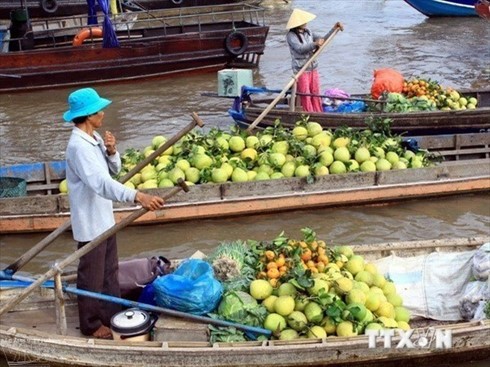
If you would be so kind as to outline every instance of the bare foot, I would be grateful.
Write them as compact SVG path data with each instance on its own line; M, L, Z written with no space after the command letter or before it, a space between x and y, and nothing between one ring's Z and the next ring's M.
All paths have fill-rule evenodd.
M100 339L112 339L112 334L111 329L106 326L102 325L91 335L95 338Z

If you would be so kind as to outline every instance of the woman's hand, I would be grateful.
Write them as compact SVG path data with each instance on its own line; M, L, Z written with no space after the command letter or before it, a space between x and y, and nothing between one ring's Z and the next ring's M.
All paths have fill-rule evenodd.
M315 43L318 47L322 46L325 41L322 37L321 39L316 40Z
M114 135L109 131L106 131L104 135L104 144L106 148L108 155L112 155L116 153L116 139Z
M148 210L154 211L155 210L162 209L165 203L164 199L158 196L151 195L138 191L136 195L135 201L142 205L142 207Z

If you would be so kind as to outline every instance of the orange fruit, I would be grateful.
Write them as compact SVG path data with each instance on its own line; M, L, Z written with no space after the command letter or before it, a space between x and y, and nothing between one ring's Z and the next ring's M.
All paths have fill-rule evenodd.
M272 261L267 264L267 268L268 270L274 268L278 269L277 268L277 264L273 261Z
M279 278L280 274L278 269L276 268L270 268L267 272L267 277L271 279L275 279Z
M273 260L275 257L275 253L273 251L269 250L268 249L265 253L265 255L268 261L269 260Z

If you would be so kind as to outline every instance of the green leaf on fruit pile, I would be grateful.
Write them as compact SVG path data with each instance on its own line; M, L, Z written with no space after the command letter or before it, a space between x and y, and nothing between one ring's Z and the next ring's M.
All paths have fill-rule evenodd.
M316 232L312 229L308 227L304 227L306 228L302 228L301 231L303 233L304 239L306 243L311 243L316 240Z

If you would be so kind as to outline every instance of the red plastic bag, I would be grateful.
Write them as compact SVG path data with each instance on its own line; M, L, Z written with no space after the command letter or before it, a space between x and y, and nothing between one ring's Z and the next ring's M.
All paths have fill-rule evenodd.
M383 92L401 93L403 89L404 79L402 74L395 70L390 68L385 68L383 69L379 69L374 71L374 80L371 89L371 94L374 99L378 99Z

